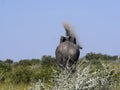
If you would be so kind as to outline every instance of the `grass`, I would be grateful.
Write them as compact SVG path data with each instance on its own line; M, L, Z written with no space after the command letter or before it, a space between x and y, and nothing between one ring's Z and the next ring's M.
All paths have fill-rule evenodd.
M98 69L98 70L95 71L90 73L91 65L92 64L90 64L83 68L81 67L83 63L84 62L82 62L78 64L77 67L76 72L74 73L68 72L70 71L65 70L61 73L55 78L55 87L54 85L53 90L65 90L63 89L70 90L109 90L107 89L111 86L109 85L111 80L110 79L110 75L111 71L108 71L106 66L103 63L102 66L103 70Z
M0 84L0 90L30 90L30 85L26 84Z
M0 90L119 90L120 86L120 62L116 61L104 61L94 60L90 61L84 60L82 60L77 63L76 70L74 73L67 69L63 70L59 70L59 73L58 71L53 69L54 73L56 73L54 77L51 79L50 80L51 83L44 83L44 80L40 80L36 83L30 84L17 84L19 85L11 84L0 84Z
M54 86L48 90L119 90L120 86L120 79L119 81L120 74L118 74L119 72L119 67L120 63L114 63L111 61L106 63L105 61L98 61L92 60L94 61L89 61L83 60L78 63L76 68L76 72L73 73L67 69L68 70L63 70L58 74L56 74L53 80L54 84ZM41 82L37 84L39 85L37 86L40 86ZM36 90L38 89L34 89L32 90ZM118 66L115 65L117 64ZM117 71L116 69L117 67ZM56 70L55 72L57 72ZM117 77L117 81L116 79Z

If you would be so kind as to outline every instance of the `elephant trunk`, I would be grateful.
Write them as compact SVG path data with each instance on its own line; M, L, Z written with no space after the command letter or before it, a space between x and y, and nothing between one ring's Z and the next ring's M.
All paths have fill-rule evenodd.
M65 27L66 35L66 36L76 38L75 35L74 31L72 29L68 23L63 23L64 29Z

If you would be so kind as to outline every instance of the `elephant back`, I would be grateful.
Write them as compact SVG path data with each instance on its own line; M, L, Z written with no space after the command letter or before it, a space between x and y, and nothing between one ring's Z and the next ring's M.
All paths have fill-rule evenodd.
M57 50L58 48L58 51L65 55L69 56L70 55L77 55L75 54L79 52L79 47L75 44L72 43L68 41L66 41L62 43L58 46Z

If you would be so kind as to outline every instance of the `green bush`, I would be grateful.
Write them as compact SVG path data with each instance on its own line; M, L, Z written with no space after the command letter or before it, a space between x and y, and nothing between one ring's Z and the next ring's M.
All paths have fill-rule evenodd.
M0 64L0 82L5 82L5 80L6 80L9 73L11 72L12 68L11 66L2 62Z
M11 70L11 66L8 65L4 63L0 63L0 73L3 72L9 72Z
M44 55L41 60L42 67L43 66L51 66L55 64L55 58L52 58L54 57Z
M113 74L113 80L119 83L120 83L120 72Z
M24 66L28 66L32 65L30 60L24 59L25 60L20 60L18 64L19 65Z
M118 56L113 56L105 54L98 53L90 52L91 53L87 53L85 57L87 60L93 60L93 59L97 60L101 59L102 60L117 60L118 58Z
M25 68L20 68L22 69L19 69L12 73L11 78L11 82L14 83L18 84L19 83L28 83L32 80L33 74L34 73L30 70Z

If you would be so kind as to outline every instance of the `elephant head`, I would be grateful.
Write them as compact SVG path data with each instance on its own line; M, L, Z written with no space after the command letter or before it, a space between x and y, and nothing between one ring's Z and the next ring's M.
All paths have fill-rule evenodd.
M82 50L82 47L79 47L81 46L76 44L76 38L74 34L73 36L73 32L70 30L70 26L68 29L68 24L66 27L64 24L64 27L66 31L66 37L62 36L61 35L60 42L60 43L57 47L55 52L57 65L62 68L65 69L63 68L71 67L76 64L79 57L80 51L81 48Z

